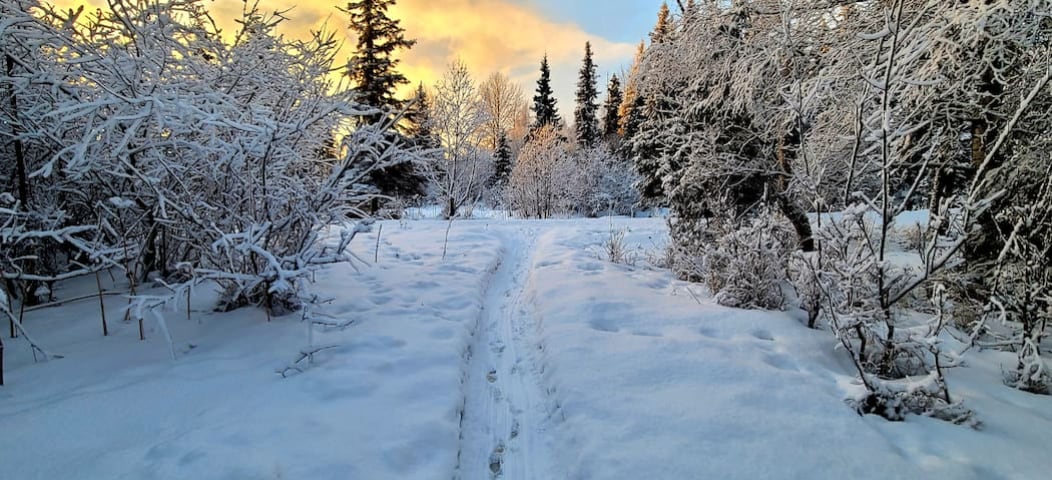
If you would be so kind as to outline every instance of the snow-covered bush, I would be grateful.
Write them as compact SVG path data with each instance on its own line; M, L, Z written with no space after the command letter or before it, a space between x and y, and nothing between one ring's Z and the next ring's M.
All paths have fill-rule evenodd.
M705 279L710 291L714 292L717 302L722 305L741 308L781 309L785 302L783 288L787 275L786 269L790 251L794 246L792 230L775 215L761 214L747 219L739 226L728 228L704 254Z
M943 350L940 337L945 324L966 325L981 333L986 314L964 323L969 310L999 314L1019 333L1011 338L1022 357L1017 368L1045 383L1039 348L1046 324L1047 300L1048 240L1041 232L1048 204L1041 200L1040 185L1047 176L1048 131L1052 130L1052 51L1047 40L1052 33L1048 0L965 2L922 0L886 0L870 2L718 2L698 5L690 16L661 15L633 79L644 98L636 110L638 127L626 141L643 176L644 196L663 195L672 208L671 234L677 274L690 280L710 282L717 293L734 280L714 274L739 257L720 253L750 246L734 234L749 225L732 221L763 209L780 214L792 227L797 244L787 245L791 277L812 326L829 325L854 361L870 399L859 404L897 419L905 411L943 415L960 421L962 409L951 400L940 368L956 365L955 352ZM902 211L928 207L933 221L908 239L919 260L898 256L894 220ZM937 291L948 299L938 315L923 300ZM907 386L906 377L935 379ZM763 249L753 247L747 258L762 258ZM820 213L814 226L806 211Z
M625 160L604 145L595 147L582 149L574 153L574 159L578 172L575 176L571 194L577 210L580 214L592 217L605 214L614 215L627 215L633 212L640 198L635 186L639 179L631 162Z
M504 197L511 207L525 217L540 218L548 218L556 214L570 212L573 207L573 187L577 175L567 142L560 132L552 126L544 126L533 133L521 150L513 169Z
M637 252L631 249L626 245L625 241L626 229L616 229L611 226L607 237L602 245L603 259L612 263L633 266L637 263L638 257Z
M821 271L817 276L806 278L808 288L820 288L820 314L854 363L866 392L855 403L861 412L878 414L893 420L900 420L907 413L931 415L957 422L971 421L968 411L951 399L943 371L959 363L957 352L943 350L940 336L948 321L945 305L945 288L940 284L933 285L933 308L923 309L934 313L923 313L908 301L931 266L917 267L892 263L880 256L884 227L866 219L867 207L855 207L845 212L841 218L829 222L817 233L823 247L820 267L810 263L805 269Z
M1014 166L1007 184L1023 201L1014 201L997 215L998 224L1007 226L1001 233L1004 242L991 278L985 280L992 288L991 295L995 306L989 312L1014 332L1011 342L1017 350L1018 362L1015 369L1006 373L1006 383L1022 390L1048 394L1052 389L1052 369L1041 355L1041 343L1048 334L1048 328L1052 315L1052 165L1046 153L1032 156ZM1044 178L1042 183L1032 182L1033 177Z
M124 268L132 288L146 278L161 278L178 296L193 285L211 281L222 286L221 309L255 304L273 313L285 313L313 300L305 288L317 265L353 259L346 248L361 224L331 235L351 217L365 217L358 209L373 192L364 181L372 172L416 158L388 134L397 118L384 119L371 107L359 104L352 92L329 81L338 44L333 35L317 31L309 40L288 40L276 32L284 18L247 5L231 44L224 41L201 0L121 1L90 16L38 6L31 2L0 0L6 19L0 25L0 39L9 55L22 55L0 80L0 91L20 102L16 112L5 111L23 144L24 161L11 176L26 177L31 191L12 194L32 201L18 201L5 219L14 230L44 233L17 243L34 248L53 241L52 251L68 252L65 263L48 270L38 261L14 268L4 264L4 272L18 272L21 280L61 278L104 266ZM165 302L143 296L132 311L144 312Z
M787 271L790 255L796 245L793 230L782 217L765 210L739 218L723 215L699 219L672 218L669 223L672 236L667 256L674 273L685 280L705 283L720 304L741 308L779 309L785 306L784 288L788 277Z
M431 182L438 188L438 200L443 207L446 218L455 216L460 208L477 202L483 195L486 180L493 176L493 160L491 155L481 147L485 137L488 118L484 104L465 64L458 60L450 65L446 72L435 86L428 127L441 143L442 155L430 163Z
M809 328L817 328L819 315L823 307L822 290L819 283L821 278L820 270L823 263L823 252L802 252L796 251L791 254L788 265L788 278L796 293L797 306L808 314L807 324Z

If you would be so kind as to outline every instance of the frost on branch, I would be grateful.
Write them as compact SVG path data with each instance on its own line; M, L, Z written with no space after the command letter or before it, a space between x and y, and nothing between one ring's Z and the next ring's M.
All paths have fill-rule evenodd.
M1052 253L1052 164L1048 161L1041 162L1041 155L1030 156L1019 163L1007 183L1011 190L1019 193L1026 201L1015 202L997 214L998 225L1006 225L1000 233L1003 240L1003 247L994 264L994 275L986 281L992 286L991 294L994 307L987 312L998 317L987 321L998 321L1012 333L1009 343L1016 349L1018 362L1005 376L1006 384L1025 391L1047 394L1052 390L1052 370L1042 355L1042 341L1048 336L1048 325L1052 315L1052 269L1049 264ZM1030 178L1044 178L1043 182L1033 183Z
M0 0L0 43L4 53L0 78L2 155L17 161L0 164L0 175L13 190L4 192L0 221L4 243L0 258L5 287L25 297L53 291L49 283L104 269L122 270L132 291L131 316L163 323L160 313L202 283L222 289L221 310L253 305L277 315L301 309L315 300L305 289L320 266L356 260L349 247L356 234L368 228L369 221L348 222L366 216L359 209L376 191L367 185L372 173L419 158L389 133L401 117L387 118L330 78L339 44L334 35L322 30L301 41L285 38L276 31L285 18L246 4L231 41L224 40L201 0L122 1L89 15L80 10L65 11L27 1ZM140 287L149 279L164 290L148 292Z
M741 308L778 309L783 308L785 301L783 287L786 276L787 260L792 247L792 230L775 215L768 212L742 220L741 225L732 225L719 235L713 245L705 252L703 260L704 270L703 274L718 303L722 305Z
M566 140L554 127L547 125L541 127L530 136L523 148L513 169L505 195L511 207L525 217L534 218L549 218L556 214L568 212L573 206L572 188L573 170L573 160Z
M867 219L867 208L856 207L844 213L842 218L827 222L825 227L817 232L824 250L820 273L814 279L819 290L820 316L838 339L841 349L849 354L865 392L853 402L860 412L877 414L892 420L900 420L909 413L933 416L958 423L973 423L971 413L951 397L944 375L945 369L959 365L960 351L946 348L941 337L948 321L946 290L941 284L933 284L933 297L929 307L917 304L914 287L930 266L918 268L899 266L881 259L879 253L881 227L872 215Z
M754 306L726 288L736 282L718 271L781 272L783 262L751 262L775 257L766 246L747 217L780 215L796 235L784 253L792 258L789 274L812 328L829 327L854 363L869 398L858 405L894 419L912 411L958 421L967 418L950 393L940 369L957 365L960 351L943 344L948 326L967 328L971 343L981 346L994 334L993 324L999 319L1008 332L993 343L1010 346L1020 357L1006 380L1019 388L1042 392L1047 386L1047 368L1039 350L1047 332L1049 252L1047 186L1052 104L1052 3L1047 0L951 2L924 0L886 0L867 2L748 1L707 3L680 17L662 15L631 79L640 93L627 143L641 175L644 198L667 201L673 211L670 227L677 274L689 280L708 281L723 301ZM900 251L895 222L905 211L927 209L932 221L916 231L910 253ZM924 301L939 294L939 307Z

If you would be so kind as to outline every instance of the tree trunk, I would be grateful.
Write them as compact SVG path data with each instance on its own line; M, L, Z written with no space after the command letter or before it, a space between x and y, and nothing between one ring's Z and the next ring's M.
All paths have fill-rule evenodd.
M15 157L15 180L17 187L17 199L19 203L19 210L28 211L30 206L30 196L27 172L28 168L26 162L24 145L19 135L17 116L19 109L16 93L13 86L9 88L9 106L11 110L11 116L14 121L11 124L11 133L14 139L13 141ZM14 59L10 54L5 54L5 74L9 77L14 77ZM26 261L25 267L27 271L32 271L36 262L30 259ZM23 304L27 302L34 304L36 299L22 298ZM11 329L11 339L17 335L12 322Z
M18 127L18 121L13 121L11 127L14 140L15 160L15 172L18 192L18 199L23 210L28 209L29 203L29 191L27 175L27 169L24 151L24 146L17 131ZM9 87L9 103L13 119L18 113L18 103L16 94L13 87ZM6 74L9 78L14 76L14 59L9 55L5 55L6 61Z
M815 244L813 236L813 231L806 213L797 205L784 195L780 195L778 201L778 205L781 212L789 221L793 227L799 239L800 248L805 252L811 252L815 251Z
M156 267L160 261L158 254L157 243L158 231L160 227L151 211L147 216L146 220L148 231L144 244L144 248L142 256L143 271L139 281L145 282L148 281L150 272L155 271L161 271Z
M1006 142L996 153L984 173L979 171L1001 133L991 116L987 114L971 121L971 160L972 178L976 175L988 175L990 171L1003 164L1006 159L1011 157L1011 142ZM997 258L1001 250L1000 230L993 212L1000 211L1006 200L1002 198L995 201L991 208L976 219L980 234L966 245L963 252L966 262L978 267ZM1005 88L996 78L992 70L988 68L978 89L988 95L983 107L1001 101Z
M793 174L793 170L791 162L796 156L801 144L802 135L799 128L793 128L780 139L776 154L776 160L784 174L778 177L775 183L777 203L780 210L792 225L797 235L801 249L805 252L815 252L815 245L812 229L808 218L803 209L786 196L787 184L786 179L791 178Z

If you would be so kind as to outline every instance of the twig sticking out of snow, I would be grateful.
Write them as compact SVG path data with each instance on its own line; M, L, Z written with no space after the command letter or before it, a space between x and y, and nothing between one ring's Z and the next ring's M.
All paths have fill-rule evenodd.
M302 373L311 365L313 365L315 355L321 352L339 347L336 345L324 345L322 346L317 346L302 350L300 352L296 359L291 362L283 368L275 371L284 378L295 374Z

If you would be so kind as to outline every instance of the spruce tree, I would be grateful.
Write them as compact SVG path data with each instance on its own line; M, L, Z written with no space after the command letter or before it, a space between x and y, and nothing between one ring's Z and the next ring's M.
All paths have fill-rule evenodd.
M699 6L695 0L688 0L686 4L683 8L683 18L689 21L699 14Z
M618 137L620 126L620 108L623 101L623 96L621 88L620 80L616 74L611 76L607 90L607 96L603 108L603 115L601 129L603 138L608 141L613 141Z
M387 13L388 9L397 3L397 0L359 0L348 3L345 8L339 9L349 16L349 27L357 36L356 48L347 65L347 74L355 86L354 90L359 93L359 101L367 105L382 108L393 108L402 104L395 96L396 89L400 86L408 83L407 78L396 70L400 60L394 56L397 50L411 48L417 41L404 38L404 30L400 25L400 21L390 18Z
M547 55L545 55L541 64L541 75L537 83L536 95L534 97L534 104L532 108L535 117L533 125L531 127L531 133L538 130L542 127L549 125L560 127L562 122L557 110L556 102L551 85L550 70Z
M507 184L512 170L511 157L511 150L506 132L501 131L498 137L497 143L497 147L494 154L494 174L490 187L496 186L501 187Z
M594 146L599 138L598 106L597 101L598 97L596 72L597 68L593 60L593 54L590 43L586 41L585 54L579 76L576 93L575 126L578 145L583 148L589 148Z
M619 108L618 117L620 122L619 127L619 132L622 138L626 139L630 139L636 130L627 131L627 123L633 116L633 110L640 95L639 90L639 78L641 74L640 70L643 57L645 50L645 44L641 41L637 48L637 50L634 60L627 77L622 101Z
M652 44L668 42L672 29L671 22L672 22L670 10L667 3L663 3L660 8L658 14L658 19L654 29L650 34L651 42Z
M654 205L663 204L665 195L659 171L660 167L659 146L654 141L654 123L648 122L646 97L638 94L633 100L627 117L623 120L623 129L625 141L622 145L622 155L632 159L640 175L639 192L644 203Z
M621 127L622 137L626 139L632 139L638 134L643 123L646 118L646 98L640 95L636 95L632 99L627 109L627 115L621 118Z
M357 36L356 49L347 63L346 74L352 81L360 103L380 109L381 113L363 118L363 123L376 123L402 107L402 102L394 96L399 85L408 84L407 78L396 70L400 60L394 56L398 50L411 48L416 42L405 38L400 22L387 16L388 9L396 4L396 0L359 0L347 3L346 7L338 9L349 16L349 27ZM369 181L381 195L392 197L408 198L425 193L427 179L413 163L401 163L370 173ZM395 142L408 143L407 139L396 129L393 120L387 133ZM374 215L379 209L379 199L374 199L370 208Z
M426 149L440 148L440 141L432 131L431 110L431 101L422 83L421 83L406 110L403 131L408 140L415 146Z
M626 142L626 152L630 154L641 177L639 188L644 203L654 205L665 204L666 194L663 183L662 153L672 147L658 140L661 133L675 127L676 119L668 116L665 112L673 111L672 103L676 96L672 86L659 76L644 75L635 78L637 91L631 102L628 115L622 119ZM668 48L673 39L674 24L667 3L663 3L659 10L656 25L650 34L651 46L645 51L641 51L637 57L637 63L650 52Z

